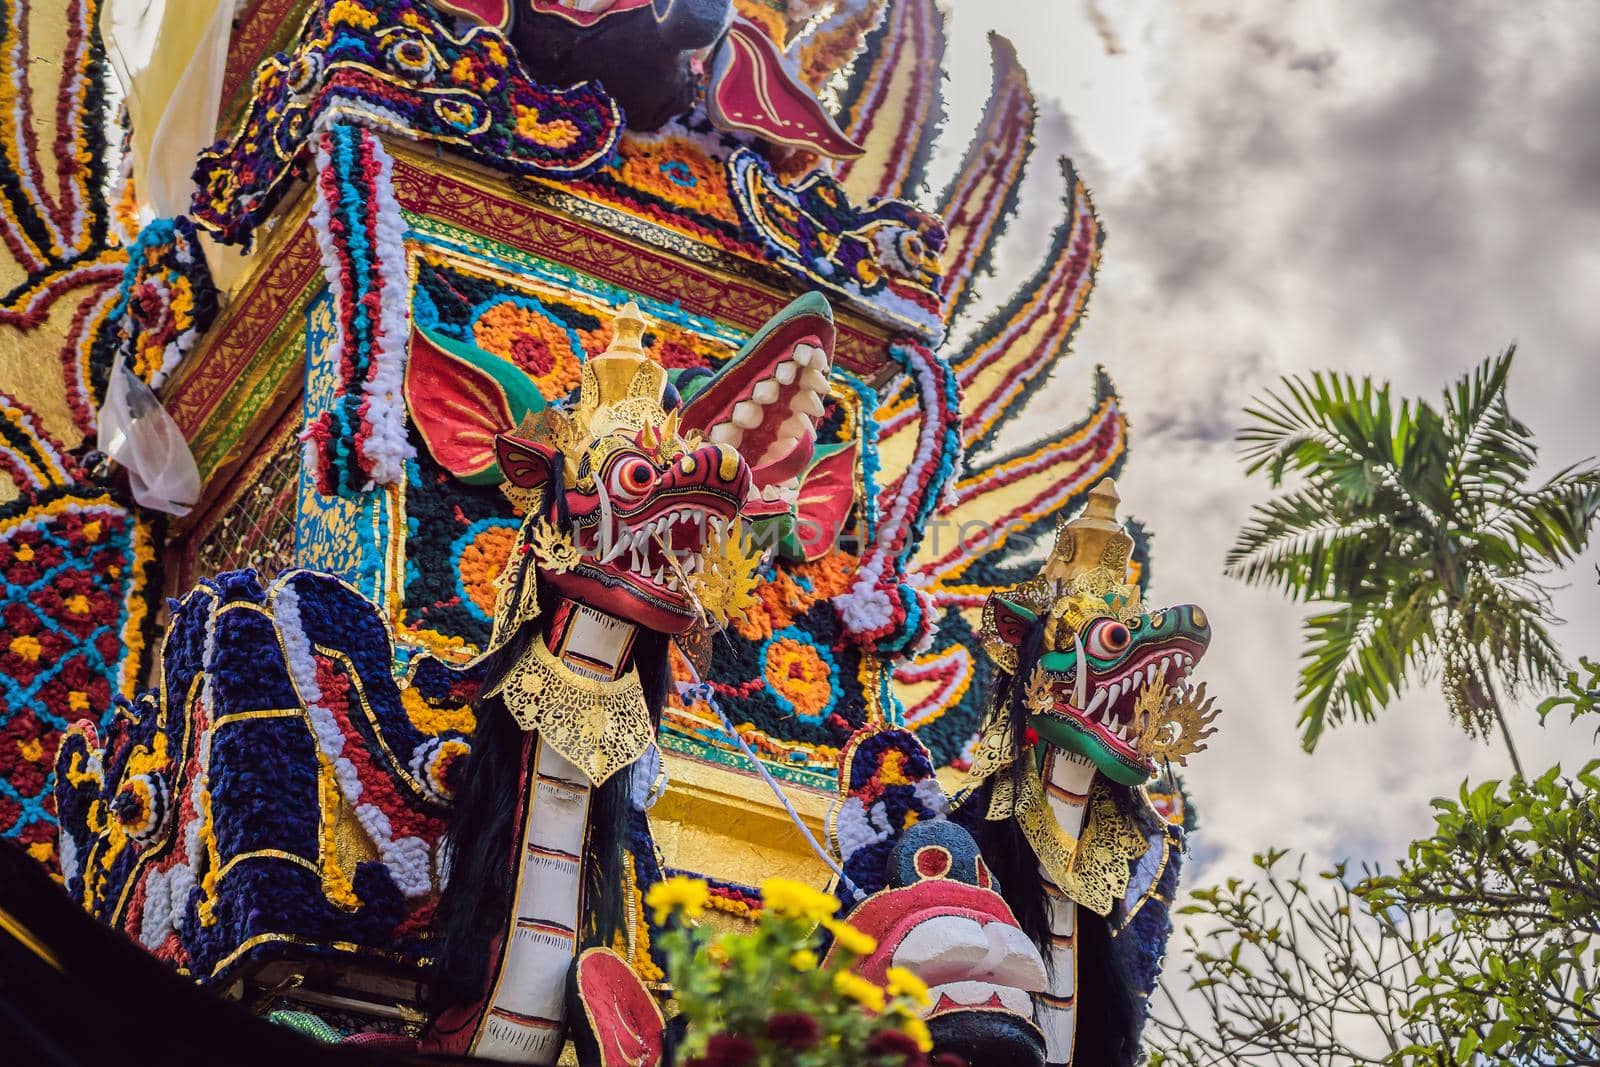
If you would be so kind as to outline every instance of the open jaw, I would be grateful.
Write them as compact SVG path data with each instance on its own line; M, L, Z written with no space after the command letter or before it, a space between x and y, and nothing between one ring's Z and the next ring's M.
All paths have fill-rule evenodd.
M830 392L831 356L834 328L830 317L801 308L759 334L752 352L728 366L684 404L683 424L704 429L710 442L731 447L739 452L751 469L751 491L742 512L752 520L787 513L797 500L799 481L815 455L815 425L822 417Z
M876 951L860 960L854 968L862 976L882 984L889 966L900 966L918 975L930 988L930 1002L921 1014L929 1018L952 1012L977 1010L1007 1012L1031 1024L1033 1009L1031 993L1044 989L1047 979L1044 960L997 892L945 879L935 879L872 896L850 915L849 923L878 939Z
M739 506L725 494L704 489L659 495L632 515L603 517L598 509L586 516L574 518L573 539L581 558L568 572L549 575L557 589L582 583L583 589L568 594L615 615L632 619L666 634L682 632L698 619L699 613L687 583L702 570L706 548L724 538Z
M1118 783L1131 786L1146 783L1158 770L1152 761L1134 748L1135 731L1134 708L1141 694L1160 677L1168 688L1180 691L1186 687L1187 677L1207 647L1204 642L1181 637L1154 645L1133 657L1105 676L1092 676L1080 696L1075 685L1076 670L1065 676L1049 675L1054 706L1035 718L1036 729L1053 743L1094 761L1101 771ZM1083 708L1077 707L1081 695Z

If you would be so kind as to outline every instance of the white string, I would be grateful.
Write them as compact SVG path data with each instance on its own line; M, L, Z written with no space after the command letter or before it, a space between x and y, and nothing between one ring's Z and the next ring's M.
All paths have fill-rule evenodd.
M761 759L755 755L744 739L734 728L717 701L710 685L702 681L698 671L687 655L681 658L687 666L693 679L693 683L678 683L679 695L687 702L699 700L707 704L717 716L726 732L731 736L771 790L817 856L833 871L852 898L862 896L861 892L844 872L842 868L815 838Z

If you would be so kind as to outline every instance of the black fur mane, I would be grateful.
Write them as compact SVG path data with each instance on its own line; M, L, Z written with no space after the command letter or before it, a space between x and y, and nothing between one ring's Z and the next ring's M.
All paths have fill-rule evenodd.
M1075 967L1077 1006L1073 1063L1090 1067L1131 1067L1137 1060L1144 1009L1113 953L1111 920L1079 906ZM1000 883L1001 893L1026 934L1039 947L1049 967L1049 911L1036 856L1015 818L991 821L985 818L993 788L992 780L960 799L952 818L972 834L988 867ZM1019 650L1016 674L996 670L992 690L993 706L1003 709L1016 751L1023 754L1007 772L1015 776L1039 773L1027 741L1029 714L1025 701L1026 682L1043 652L1044 619L1036 620Z
M478 999L484 994L490 945L509 922L515 879L515 816L526 785L521 776L525 736L498 696L474 702L477 723L470 755L457 782L445 850L450 872L433 920L438 947L426 997L429 1014ZM631 774L625 769L615 774L592 794L588 841L584 860L585 912L590 925L584 932L585 944L609 944L624 924L624 865L631 800ZM658 725L670 681L666 635L641 629L634 643L633 666L638 670L652 722ZM554 608L554 597L541 597L540 617L525 623L488 661L484 682L485 691L505 675L539 637Z

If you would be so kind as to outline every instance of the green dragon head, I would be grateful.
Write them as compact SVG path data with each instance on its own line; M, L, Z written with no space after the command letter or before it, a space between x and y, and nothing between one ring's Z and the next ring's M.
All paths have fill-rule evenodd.
M1093 488L1083 514L1060 530L1052 557L1039 577L991 597L985 607L982 635L988 654L1024 686L1031 725L1042 740L1090 759L1109 779L1131 787L1146 783L1156 774L1158 758L1181 763L1209 734L1210 710L1188 686L1188 676L1209 645L1210 629L1204 610L1193 604L1143 611L1138 586L1126 580L1132 541L1115 518L1117 494L1109 478Z

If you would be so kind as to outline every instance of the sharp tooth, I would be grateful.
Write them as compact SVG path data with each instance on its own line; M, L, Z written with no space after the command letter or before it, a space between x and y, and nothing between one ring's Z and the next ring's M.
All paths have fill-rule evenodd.
M1093 716L1097 708L1101 706L1105 701L1107 691L1103 686L1096 689L1094 695L1085 711L1085 716Z
M822 399L817 393L803 389L795 394L791 400L791 409L796 412L806 414L819 419L824 413Z
M774 373L778 383L785 386L793 383L798 375L800 367L792 361L785 361L777 366Z
M791 353L791 358L798 366L803 367L809 366L815 356L826 356L822 349L812 345L803 344L795 346Z
M777 400L779 392L779 383L774 379L767 379L760 382L752 389L751 396L756 403L763 405L771 404Z
M735 425L745 430L754 429L762 423L762 410L760 406L749 401L740 401L733 409L731 418Z
M625 535L616 537L601 560L602 564L608 564L617 558L631 543L631 539Z
M731 423L723 422L712 428L709 439L712 443L737 448L742 440L743 433L741 429Z
M779 488L776 484L769 484L762 487L761 494L762 499L768 501L776 501L780 499Z
M1158 671L1158 664L1152 663L1147 666L1146 675L1146 685L1154 684Z
M826 374L813 367L807 369L801 377L800 382L803 387L816 393L827 394L830 390Z

